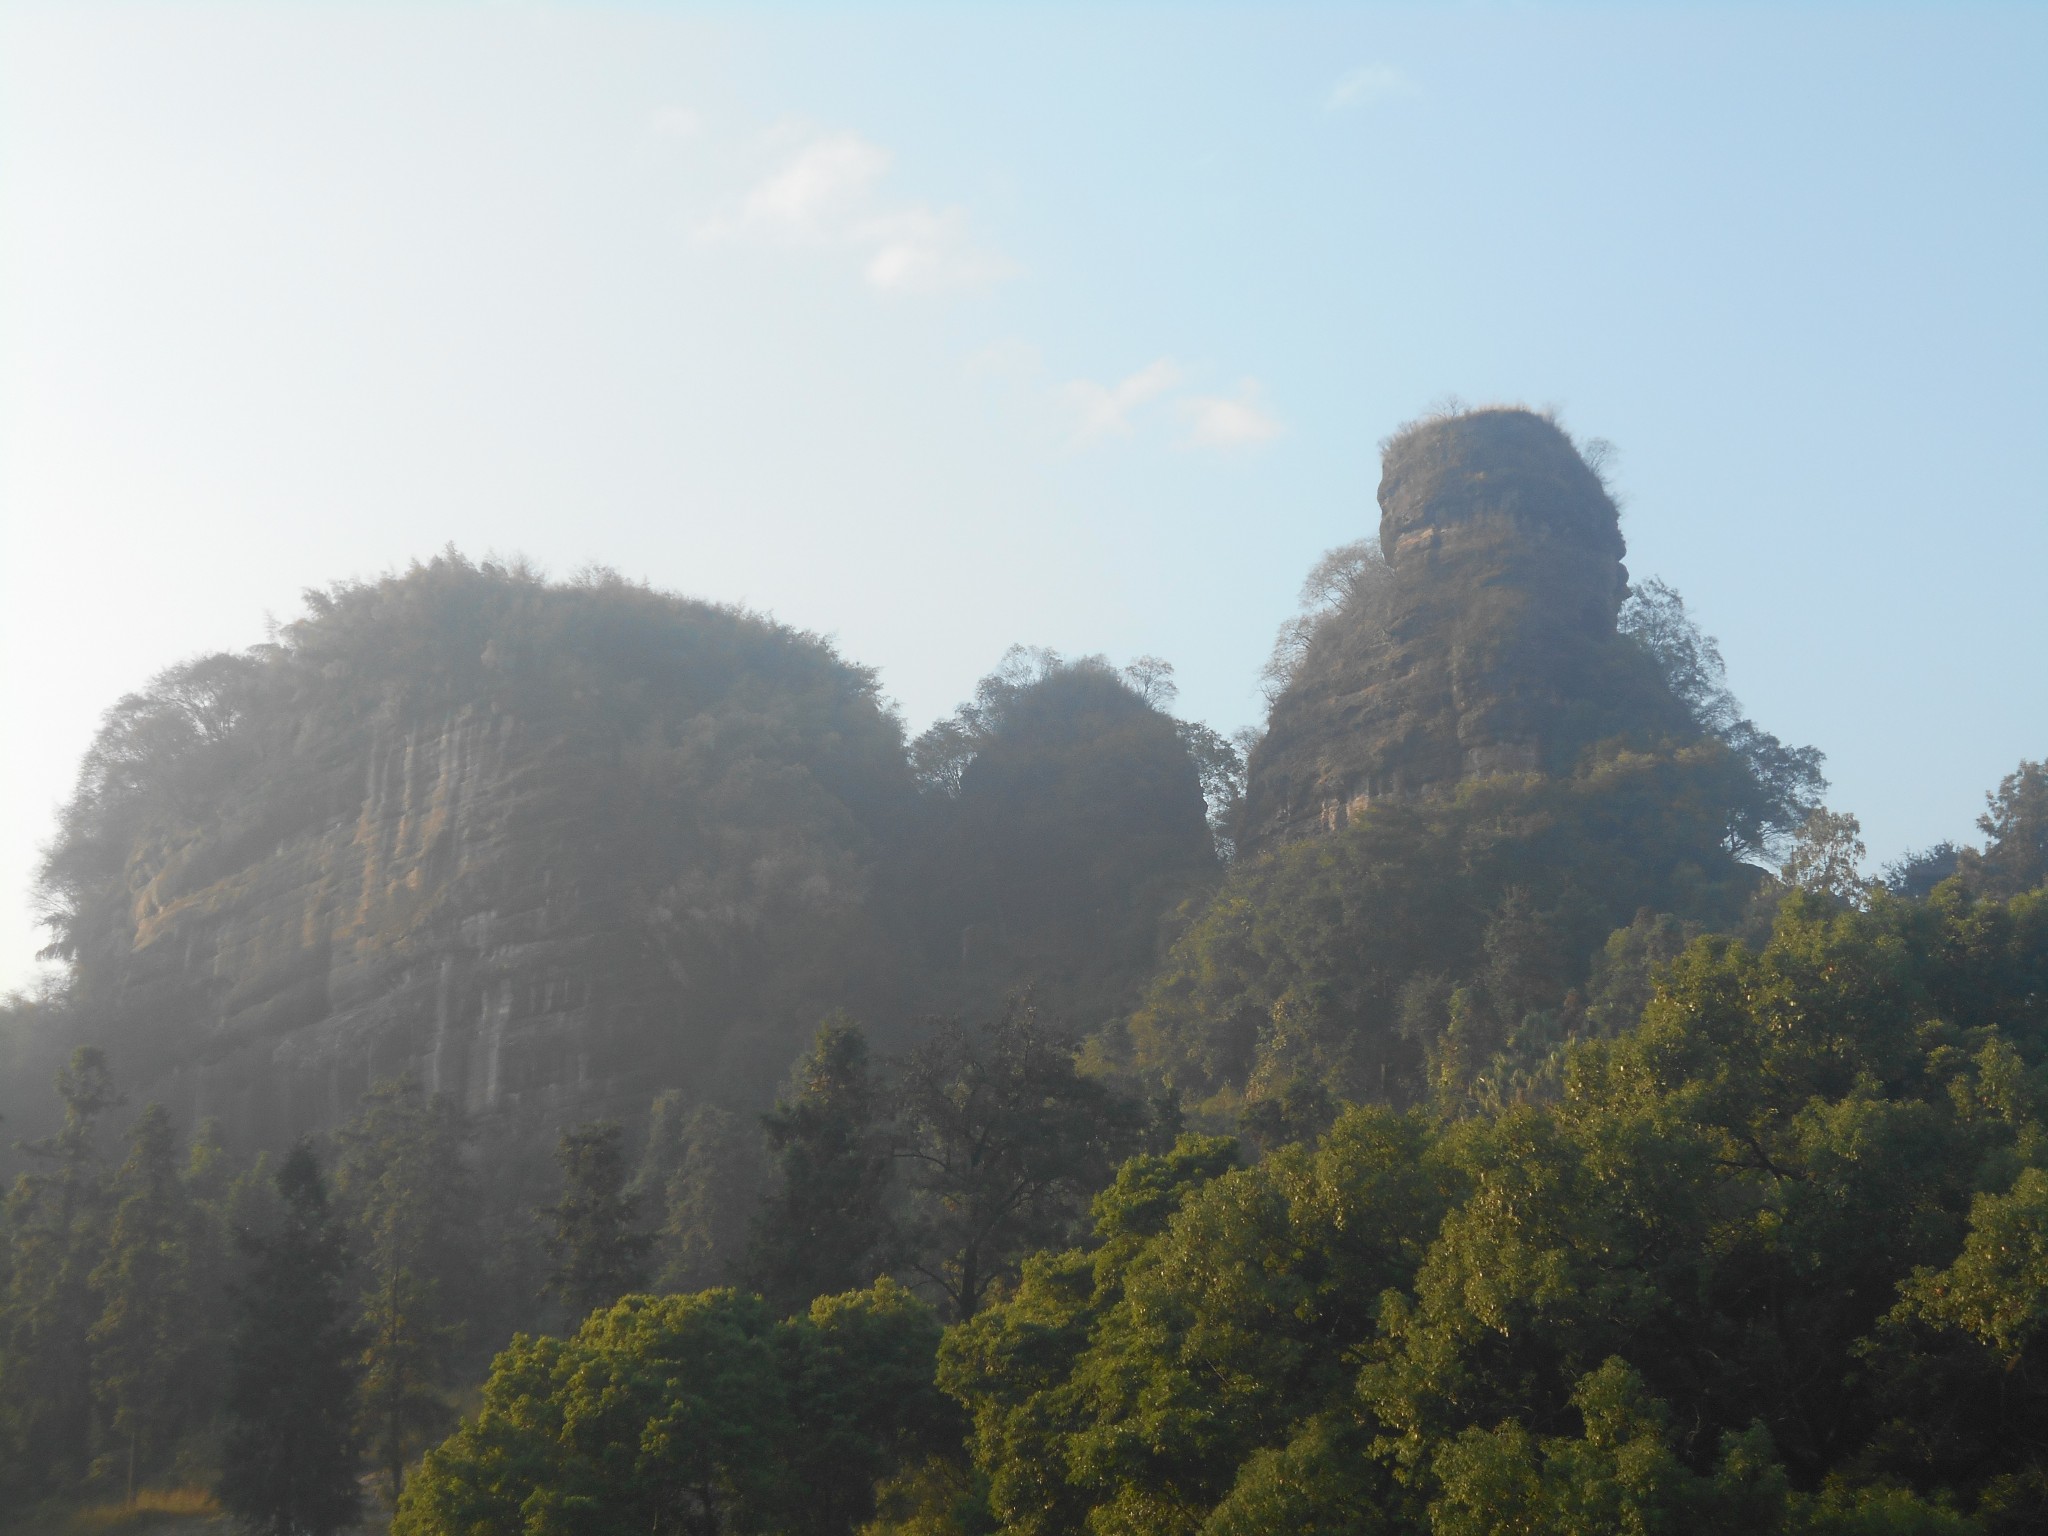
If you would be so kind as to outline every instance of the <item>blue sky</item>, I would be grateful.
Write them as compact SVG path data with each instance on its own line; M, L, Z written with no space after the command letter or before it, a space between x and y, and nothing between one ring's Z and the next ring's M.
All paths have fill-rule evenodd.
M1013 641L1175 663L1183 712L1227 729L1258 722L1257 669L1314 556L1376 526L1377 440L1444 397L1555 406L1573 431L1613 441L1633 571L1671 580L1722 644L1736 692L1764 726L1827 752L1833 804L1861 816L1874 861L1970 829L1985 791L2048 733L2048 7L755 7L0 5L0 708L9 724L0 830L0 986L31 975L27 880L100 710L178 658L256 642L306 586L398 568L443 546L526 554L558 574L596 561L670 589L767 608L875 666L914 730L957 702Z

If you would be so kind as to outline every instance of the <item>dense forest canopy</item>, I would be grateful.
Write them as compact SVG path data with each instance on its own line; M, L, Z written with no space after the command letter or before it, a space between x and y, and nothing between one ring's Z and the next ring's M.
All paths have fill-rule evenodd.
M1172 667L1014 648L954 713L911 740L872 675L813 634L594 573L566 582L449 553L398 576L324 590L265 646L177 666L108 712L44 870L61 987L0 1012L14 1170L0 1252L0 1530L145 1520L153 1508L270 1533L1117 1536L2035 1532L2048 1519L2048 762L2024 762L1988 795L1977 847L1944 842L1866 878L1856 818L1824 805L1820 757L1756 726L1673 586L1631 577L1599 456L1545 416L1500 409L1426 417L1387 442L1378 531L1325 556L1273 648L1266 728L1234 739L1175 715Z

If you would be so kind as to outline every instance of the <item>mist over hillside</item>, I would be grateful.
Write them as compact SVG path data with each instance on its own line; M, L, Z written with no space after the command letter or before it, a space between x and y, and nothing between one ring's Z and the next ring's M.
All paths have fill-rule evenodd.
M1267 728L1236 741L1176 715L1172 666L1013 648L954 712L911 740L868 670L813 633L595 571L566 582L448 551L397 576L321 589L264 644L180 663L107 711L41 877L62 985L5 1006L0 1101L15 1143L0 1324L0 1493L24 1511L155 1483L214 1488L240 1517L273 1530L919 1532L2014 1531L2048 1518L2048 1125L2048 766L2023 762L1988 798L1981 846L1938 845L1867 880L1855 817L1826 806L1822 758L1752 722L1672 585L1630 576L1616 506L1595 461L1551 416L1503 406L1425 416L1384 443L1377 528L1324 557L1274 650Z
M922 1012L990 1008L1030 984L1093 1027L1128 1006L1155 959L1158 927L1217 867L1200 779L1177 725L1104 662L1039 656L991 679L962 719L912 749L872 678L818 638L740 611L659 594L603 573L563 584L449 552L399 577L308 593L308 615L256 649L183 663L110 711L45 867L44 896L71 979L44 1043L60 1055L81 1039L110 1050L139 1090L252 1150L339 1122L376 1081L406 1076L506 1125L509 1138L607 1114L639 1119L661 1090L748 1107L765 1104L823 1015L849 1009L898 1041Z

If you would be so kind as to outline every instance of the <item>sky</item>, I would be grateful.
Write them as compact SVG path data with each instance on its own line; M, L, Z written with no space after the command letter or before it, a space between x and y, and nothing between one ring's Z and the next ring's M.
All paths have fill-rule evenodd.
M525 556L559 576L599 563L662 588L770 611L874 667L913 731L955 706L1013 642L1175 664L1181 713L1228 731L1261 721L1258 671L1317 554L1375 530L1379 439L1446 399L1553 407L1573 433L1612 441L1632 572L1670 580L1723 649L1733 690L1766 729L1826 752L1832 806L1860 816L1873 865L1972 828L1987 789L2048 743L2048 6L796 6L0 4L0 988L35 981L34 867L103 710L181 658L260 643L312 587L399 570L442 549Z

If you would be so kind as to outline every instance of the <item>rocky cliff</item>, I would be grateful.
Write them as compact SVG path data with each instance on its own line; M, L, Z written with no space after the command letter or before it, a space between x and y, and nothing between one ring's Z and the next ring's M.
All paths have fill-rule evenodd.
M751 616L604 580L554 587L518 573L445 559L398 579L314 596L312 614L269 647L181 667L110 713L47 869L61 952L75 963L65 1032L110 1046L131 1098L164 1100L187 1123L218 1114L243 1144L271 1144L345 1118L370 1082L407 1073L485 1116L534 1126L641 1108L659 1087L754 1098L766 1093L825 1010L889 1000L901 981L880 895L877 856L914 799L899 727L865 673L810 637Z
M1494 408L1425 422L1401 432L1387 444L1379 493L1379 562L1362 571L1345 600L1318 625L1251 761L1240 843L1251 852L1318 830L1334 830L1373 800L1409 798L1477 776L1566 769L1580 748L1620 732L1698 732L1646 656L1617 633L1617 614L1629 588L1617 510L1600 479L1553 421L1525 410Z
M1558 1092L1567 1042L1621 1026L1639 1009L1651 968L1691 935L1740 924L1767 880L1759 866L1820 798L1820 754L1786 746L1743 717L1721 674L1718 651L1662 582L1630 590L1616 508L1599 477L1554 422L1525 410L1493 409L1422 421L1386 444L1377 542L1333 550L1309 577L1310 613L1283 632L1269 730L1252 755L1239 835L1243 855L1183 936L1122 1030L1105 1036L1102 1052L1224 1125L1241 1112L1258 1136L1305 1135L1337 1100L1432 1101L1457 1114Z

